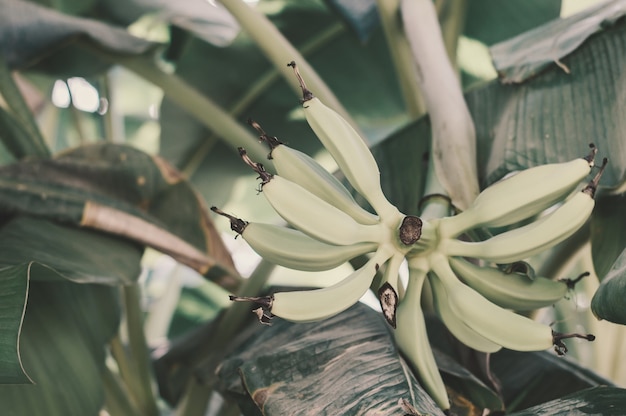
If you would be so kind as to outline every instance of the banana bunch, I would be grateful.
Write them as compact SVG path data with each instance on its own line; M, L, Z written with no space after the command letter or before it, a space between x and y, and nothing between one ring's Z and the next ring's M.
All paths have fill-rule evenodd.
M366 143L342 117L324 104L309 91L293 63L303 94L302 105L307 122L333 158L350 184L373 208L373 213L362 208L344 185L309 156L289 147L264 131L258 123L249 121L269 147L276 174L268 172L261 163L251 160L244 148L239 150L242 160L259 175L259 190L288 226L248 222L212 207L214 212L229 219L233 231L242 236L255 251L267 260L292 269L323 272L359 256L368 256L366 263L335 285L321 289L274 293L270 296L250 297L231 296L231 300L257 303L255 311L262 323L270 323L273 316L297 322L317 321L337 314L354 304L371 288L374 277L381 270L382 278L377 292L385 320L393 327L397 344L417 372L425 388L443 410L449 408L448 396L429 345L420 298L425 286L431 291L434 311L458 340L476 350L491 354L504 347L520 351L544 350L553 347L559 355L568 351L562 340L574 337L593 340L593 335L555 333L551 327L514 312L535 309L551 305L563 298L579 279L556 280L503 270L496 265L519 262L551 247L569 237L585 223L593 210L595 190L606 165L606 158L592 180L579 191L578 186L591 173L597 151L593 145L587 156L569 162L544 165L522 171L485 189L468 209L458 215L426 221L418 217L401 213L385 196L381 188L379 168ZM468 241L457 238L474 229L510 226L537 217L532 221L481 241ZM405 258L409 266L409 285L404 288L397 276Z

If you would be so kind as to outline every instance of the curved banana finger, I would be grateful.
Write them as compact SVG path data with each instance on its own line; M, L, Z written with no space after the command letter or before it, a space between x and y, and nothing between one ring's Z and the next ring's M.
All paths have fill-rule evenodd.
M347 214L323 200L297 184L279 176L268 173L261 165L250 160L244 149L240 149L240 153L244 161L259 174L261 181L261 190L268 201L280 216L292 226L313 237L327 243L339 245L351 245L363 242L375 242L379 243L388 239L388 231L380 224L370 225L360 224ZM313 222L313 218L321 219Z
M481 192L469 208L456 216L443 218L440 224L440 232L443 237L455 237L466 230L483 226L490 227L499 227L513 224L537 214L556 203L572 192L589 173L594 164L594 159L597 149L593 146L588 156L563 163L557 163L542 165L527 169L492 185Z
M548 349L554 344L552 329L548 326L500 307L491 302L477 292L459 281L450 267L445 257L439 254L434 254L431 259L432 270L443 284L448 295L450 307L463 321L467 325L482 336L494 343L513 350L522 351L538 351Z
M455 312L448 303L448 296L444 285L442 284L437 276L431 273L429 276L429 280L432 291L435 310L437 314L454 337L467 346L481 352L490 353L496 352L500 350L501 346L487 339L478 333L471 327L466 324Z
M481 267L461 258L449 258L450 265L457 276L470 287L492 302L504 308L522 311L532 310L552 305L564 297L570 289L566 280L553 280L538 276L532 279L527 276L515 273L506 273L495 267Z
M428 269L409 264L409 282L405 296L397 309L397 327L394 333L397 345L418 373L422 386L440 407L445 410L450 408L449 400L446 389L436 363L429 341L420 300L422 288Z
M387 260L390 255L388 250L379 250L365 265L335 285L320 289L301 291L275 293L272 297L268 312L284 319L297 322L310 322L325 319L340 313L354 304L366 293L379 266Z
M324 146L332 156L352 186L365 198L384 221L397 221L400 214L395 206L388 201L382 191L380 183L380 174L377 163L368 147L364 141L349 123L333 110L325 105L309 91L297 71L295 63L290 64L296 72L303 92L303 108L308 123Z
M360 243L352 245L340 246L328 244L315 239L299 231L271 224L251 223L227 214L215 207L211 207L211 210L230 219L231 229L241 235L255 252L267 260L278 265L296 270L309 271L321 271L328 270L343 264L353 258L376 250L377 243Z
M379 217L367 211L358 204L348 190L336 177L331 174L314 159L304 153L287 146L275 137L267 135L257 122L249 120L250 124L259 132L261 140L265 141L271 149L268 157L272 160L278 175L298 184L320 198L343 211L352 217L358 222L364 224L375 224L379 222Z
M499 234L482 242L467 242L449 239L443 242L443 249L449 256L474 257L497 263L510 263L524 259L547 249L566 239L576 232L588 219L595 205L594 194L606 164L605 158L601 169L590 183L581 191L575 194L552 212L540 219L524 226Z

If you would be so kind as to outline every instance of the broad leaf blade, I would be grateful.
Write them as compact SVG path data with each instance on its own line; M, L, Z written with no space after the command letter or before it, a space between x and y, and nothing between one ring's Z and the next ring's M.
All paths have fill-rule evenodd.
M564 19L558 19L529 31L517 37L493 46L491 51L496 69L505 83L516 82L521 82L538 73L543 69L566 56L579 47L587 38L610 25L626 13L626 2L622 0L601 3L584 11Z
M593 261L595 271L601 281L608 274L611 268L626 246L626 233L623 232L626 228L626 217L623 212L626 212L626 194L620 195L613 195L597 198L596 206L591 223L591 242Z
M155 44L131 35L124 29L108 25L95 20L66 15L30 2L19 0L0 0L0 53L5 56L9 66L14 69L33 69L60 76L73 76L97 73L107 68L111 63L93 58L93 56L81 53L81 41L107 51L134 55L148 53L155 48Z
M615 387L596 387L588 389L548 402L517 412L511 413L511 416L538 416L569 415L575 415L580 416L589 415L618 416L623 414L626 407L626 390Z
M551 352L522 352L503 350L491 356L491 367L497 378L502 382L502 392L507 408L515 407L517 409L529 407L561 397L587 388L605 385L612 385L613 383L590 370L582 367L566 357L559 357Z
M116 288L105 286L55 282L51 283L32 282L21 337L20 347L25 368L37 385L7 385L0 387L0 400L4 413L10 415L44 415L56 416L97 414L103 403L101 371L104 365L104 346L117 330L120 319Z
M313 323L293 323L276 319L271 327L261 328L253 339L232 355L222 364L219 375L227 392L248 394L265 415L297 414L302 415L335 414L402 414L401 400L405 400L422 414L438 415L442 413L417 383L409 369L399 356L386 323L380 314L361 304L357 304L343 313L329 319ZM294 403L293 397L299 397Z
M600 184L612 187L620 185L626 176L626 141L619 139L626 128L626 120L619 109L626 108L626 96L620 93L626 88L626 81L621 75L621 67L626 64L626 21L622 20L613 26L590 38L562 61L571 70L570 74L555 66L522 84L509 86L501 85L495 82L484 88L468 93L466 97L477 129L479 174L484 185L488 185L513 170L523 169L545 163L569 160L586 155L588 143L594 142L599 150L598 159L608 155L610 162Z
M28 294L29 278L29 264L23 264L15 267L4 267L0 269L0 328L3 328L0 332L0 384L29 384L33 382L24 369L20 358L19 337Z
M626 249L624 249L614 264L612 268L604 278L598 289L592 299L591 307L594 314L600 319L604 319L619 324L626 325L626 308L624 307L626 296Z
M227 272L216 272L213 278L228 286L237 286L237 281L233 277L233 263L211 221L204 203L180 174L162 159L150 156L131 147L105 144L80 147L64 153L53 159L29 160L0 168L0 210L10 213L23 213L47 217L115 234L155 248L194 268L204 274L208 272L219 263Z
M143 251L141 247L127 240L95 231L57 223L40 218L17 216L0 229L0 265L18 266L32 262L39 272L34 275L37 280L65 279L79 283L95 283L112 285L129 284L136 281L140 274L140 262Z

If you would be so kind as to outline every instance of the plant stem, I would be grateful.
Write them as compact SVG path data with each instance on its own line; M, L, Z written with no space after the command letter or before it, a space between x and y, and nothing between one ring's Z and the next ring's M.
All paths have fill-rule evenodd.
M425 113L425 104L422 97L418 80L418 76L408 40L402 30L401 23L399 17L399 8L400 0L377 0L379 14L387 43L396 72L407 110L410 116L415 119Z
M300 86L291 69L287 65L290 61L295 61L309 88L319 99L339 113L359 132L358 126L350 116L331 90L297 49L285 38L271 21L263 14L242 0L221 0L221 2L235 18L241 26L264 53L267 58L283 76L290 87L299 95L301 94Z
M111 354L117 364L120 375L127 387L130 395L134 402L138 404L138 398L141 390L140 383L136 376L135 370L133 364L130 360L130 358L122 343L120 336L117 334L110 342L109 346Z
M419 81L431 120L432 130L432 143L431 150L434 169L440 182L451 198L455 206L465 210L479 193L476 162L476 141L474 125L463 96L460 84L447 55L434 6L432 0L400 0L404 27L418 69Z
M190 381L180 405L176 412L176 416L198 416L203 415L198 411L203 411L213 391L213 386L215 379L214 370L224 356L231 341L241 329L244 322L250 315L250 304L241 302L233 302L225 312L218 323L213 335L214 342L209 346L205 355L206 359L203 365L203 373L209 374L209 380L201 383L195 378ZM275 265L262 259L250 277L244 281L237 293L238 296L257 296L266 284Z
M274 66L270 69L261 75L233 105L229 110L230 114L236 117L240 116L243 112L275 83L279 80L281 75ZM343 24L335 24L326 29L302 46L301 50L303 55L309 54L324 46L345 31ZM188 178L192 177L216 142L216 137L213 135L206 140L194 151L192 156L184 165L183 172Z
M467 0L458 0L452 1L448 0L437 2L439 19L441 23L442 33L443 39L448 56L454 69L458 74L457 58L456 60L458 43L459 38L463 31L465 23L465 19L468 7Z
M2 53L0 53L0 93L16 118L28 133L29 143L20 143L20 151L13 155L18 159L26 156L49 157L51 153L45 141L30 109L16 83L6 62Z
M210 129L236 151L237 147L244 147L253 158L260 160L265 160L267 150L258 141L251 131L233 119L231 115L207 97L203 95L176 75L168 73L159 68L154 60L146 56L135 56L131 57L100 51L92 48L88 50L101 58L123 66L159 87L167 97ZM267 161L266 165L271 166L271 162Z
M159 414L153 389L153 378L151 366L151 361L144 332L143 323L143 312L141 306L141 292L138 283L134 283L123 287L123 292L129 341L131 352L135 366L136 374L134 375L137 379L139 389L137 399L140 410L142 415L155 416Z
M426 220L445 217L450 215L450 200L446 198L448 195L446 191L441 184L434 168L433 152L431 151L429 155L424 193L424 197L425 199L419 216L424 220Z
M102 377L105 399L105 406L109 414L114 415L137 416L141 415L128 396L128 392L124 389L122 380L105 365L103 370Z

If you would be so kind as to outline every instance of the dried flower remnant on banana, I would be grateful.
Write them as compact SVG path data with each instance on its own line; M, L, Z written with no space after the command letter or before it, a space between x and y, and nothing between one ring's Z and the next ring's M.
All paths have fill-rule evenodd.
M479 351L494 352L503 347L520 351L554 349L559 355L568 351L563 340L570 338L595 339L591 334L559 334L546 325L512 311L531 310L551 305L563 298L583 275L576 279L554 280L533 274L522 260L541 252L568 238L586 222L594 206L594 194L607 163L605 159L594 177L582 191L575 190L592 171L597 150L593 144L587 156L568 162L543 165L522 171L485 189L467 210L455 216L429 220L401 213L385 196L381 187L378 165L363 139L340 115L325 105L308 90L293 61L292 67L303 92L302 105L306 120L354 190L369 203L374 212L367 211L358 204L346 186L311 157L287 146L277 138L266 133L257 121L248 120L268 149L277 174L268 173L261 163L251 160L244 149L239 149L242 160L256 172L260 181L259 191L289 227L245 221L213 207L214 212L229 219L232 229L244 238L257 253L269 261L295 270L320 271L331 269L358 256L369 255L369 260L338 283L321 289L274 293L264 297L230 297L234 301L252 302L260 306L254 310L262 323L269 324L273 316L297 322L317 321L336 315L357 302L369 290L375 275L382 267L382 279L377 292L384 318L394 330L396 340L418 374L425 388L443 410L449 408L448 396L428 342L420 300L421 291L427 286L432 291L435 311L450 330L461 342ZM459 236L473 229L509 226L536 216L552 206L554 211L526 224L481 241L461 241ZM408 287L404 288L398 276L400 266L406 258L409 265ZM501 270L496 264L511 264L510 270Z

